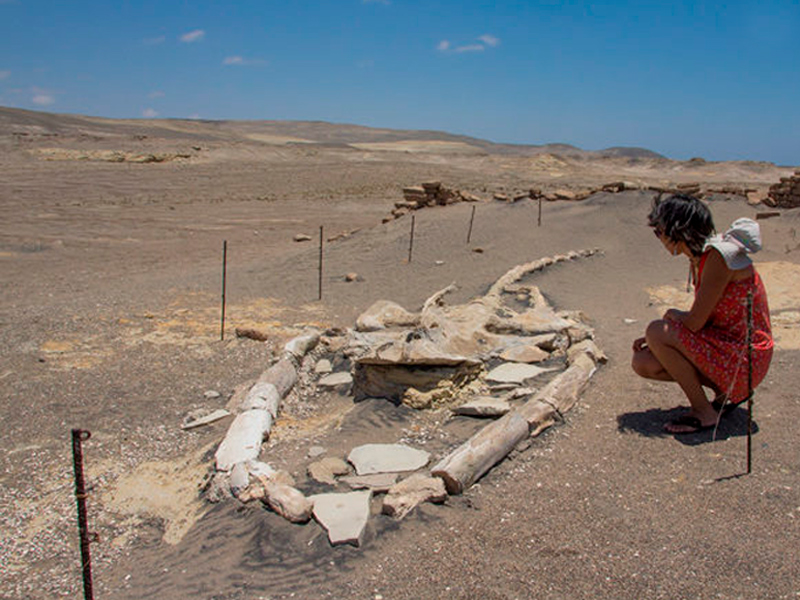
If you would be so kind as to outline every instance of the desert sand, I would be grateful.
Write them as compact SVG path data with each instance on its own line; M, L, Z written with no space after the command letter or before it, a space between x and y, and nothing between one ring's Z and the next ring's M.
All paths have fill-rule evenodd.
M318 123L164 121L119 121L0 108L0 395L3 435L0 444L0 598L81 597L70 428L89 429L93 436L84 445L90 525L100 538L92 547L96 596L103 598L661 598L795 598L800 592L800 469L798 441L800 370L800 209L770 209L728 192L707 196L719 230L739 217L777 211L780 215L760 220L765 248L754 258L769 293L777 349L770 372L755 394L752 474L745 475L746 413L740 407L716 431L681 437L662 434L662 425L686 404L677 386L641 381L629 368L631 342L669 306L685 305L687 264L666 254L645 223L656 188L699 182L704 189L747 188L762 191L795 169L757 162L673 161L639 148L589 152L566 146L508 146L434 132L407 132ZM401 522L376 515L363 548L331 547L318 525L292 525L257 503L206 503L200 489L229 420L185 432L179 426L189 412L223 408L234 390L255 380L286 341L310 326L348 328L373 301L386 298L416 311L429 295L455 281L454 303L480 295L510 267L542 257L596 246L602 253L530 276L556 309L582 310L594 325L597 343L609 357L566 420L514 452L462 495L419 507ZM470 433L445 411L415 411L378 399L357 403L331 392L310 400L290 395L261 456L304 481L310 446L340 457L358 443L401 441L440 454ZM402 188L434 180L482 199L416 211L413 260L408 262L410 216L381 222L403 197ZM540 228L535 201L497 202L493 195L519 196L531 189L580 191L614 181L631 181L639 190L595 194L581 202L544 202ZM226 339L219 340L222 243L227 242ZM317 243L321 226L326 240L322 300L318 300ZM266 343L234 336L236 326L267 332ZM472 205L477 212L469 245L465 242Z

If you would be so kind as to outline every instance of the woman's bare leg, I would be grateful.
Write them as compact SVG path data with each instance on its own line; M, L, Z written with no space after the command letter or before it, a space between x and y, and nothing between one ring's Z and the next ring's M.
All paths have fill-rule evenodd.
M690 402L691 408L689 415L698 418L702 426L713 425L717 420L717 414L706 396L703 386L705 379L695 366L683 353L684 349L675 331L674 322L667 320L652 321L648 327L645 335L649 349L654 357L672 379L678 383ZM689 431L690 427L674 426L668 426L667 430L673 433L678 433Z

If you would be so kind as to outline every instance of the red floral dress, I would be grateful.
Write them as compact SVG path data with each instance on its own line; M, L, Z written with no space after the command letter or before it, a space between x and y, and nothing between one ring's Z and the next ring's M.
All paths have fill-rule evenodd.
M676 323L678 336L688 356L701 372L719 387L721 391L728 394L729 401L735 404L746 399L748 395L747 308L748 291L753 290L752 382L753 389L763 380L768 370L773 351L773 343L766 290L760 277L753 267L752 277L728 283L721 298L715 307L706 325L695 333L680 323ZM697 291L709 250L702 256L699 264L695 292Z

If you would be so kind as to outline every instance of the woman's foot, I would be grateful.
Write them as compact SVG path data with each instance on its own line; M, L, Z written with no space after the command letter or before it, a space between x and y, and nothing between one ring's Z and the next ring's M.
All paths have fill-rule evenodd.
M717 422L716 416L705 421L690 412L667 423L664 428L666 432L674 435L691 434L710 429L716 426Z

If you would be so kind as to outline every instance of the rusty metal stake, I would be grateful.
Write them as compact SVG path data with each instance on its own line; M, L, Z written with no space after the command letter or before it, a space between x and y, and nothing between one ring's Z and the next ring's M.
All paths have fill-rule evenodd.
M747 399L748 403L747 438L747 474L751 474L752 458L752 413L753 399L752 370L752 350L753 308L753 293L752 289L748 292L747 303L747 342L748 364L748 395Z
M222 286L221 309L221 341L224 341L225 314L226 302L226 272L227 250L227 240L224 240L223 245L223 254L222 277Z
M412 215L411 222L410 239L408 259L409 264L412 260L412 257L414 237L415 221L415 215Z
M319 290L318 299L321 300L322 298L322 292L323 270L323 226L320 226L319 249L319 277L318 286Z
M84 587L84 596L86 600L93 600L90 547L91 536L88 530L86 504L86 495L83 468L82 442L87 440L92 436L88 430L72 429L72 443L74 464L75 486L75 492L77 504L81 551L83 583Z
M473 227L473 223L475 215L476 210L476 206L474 205L473 204L472 208L467 239L467 244L469 244L471 239L471 235Z

